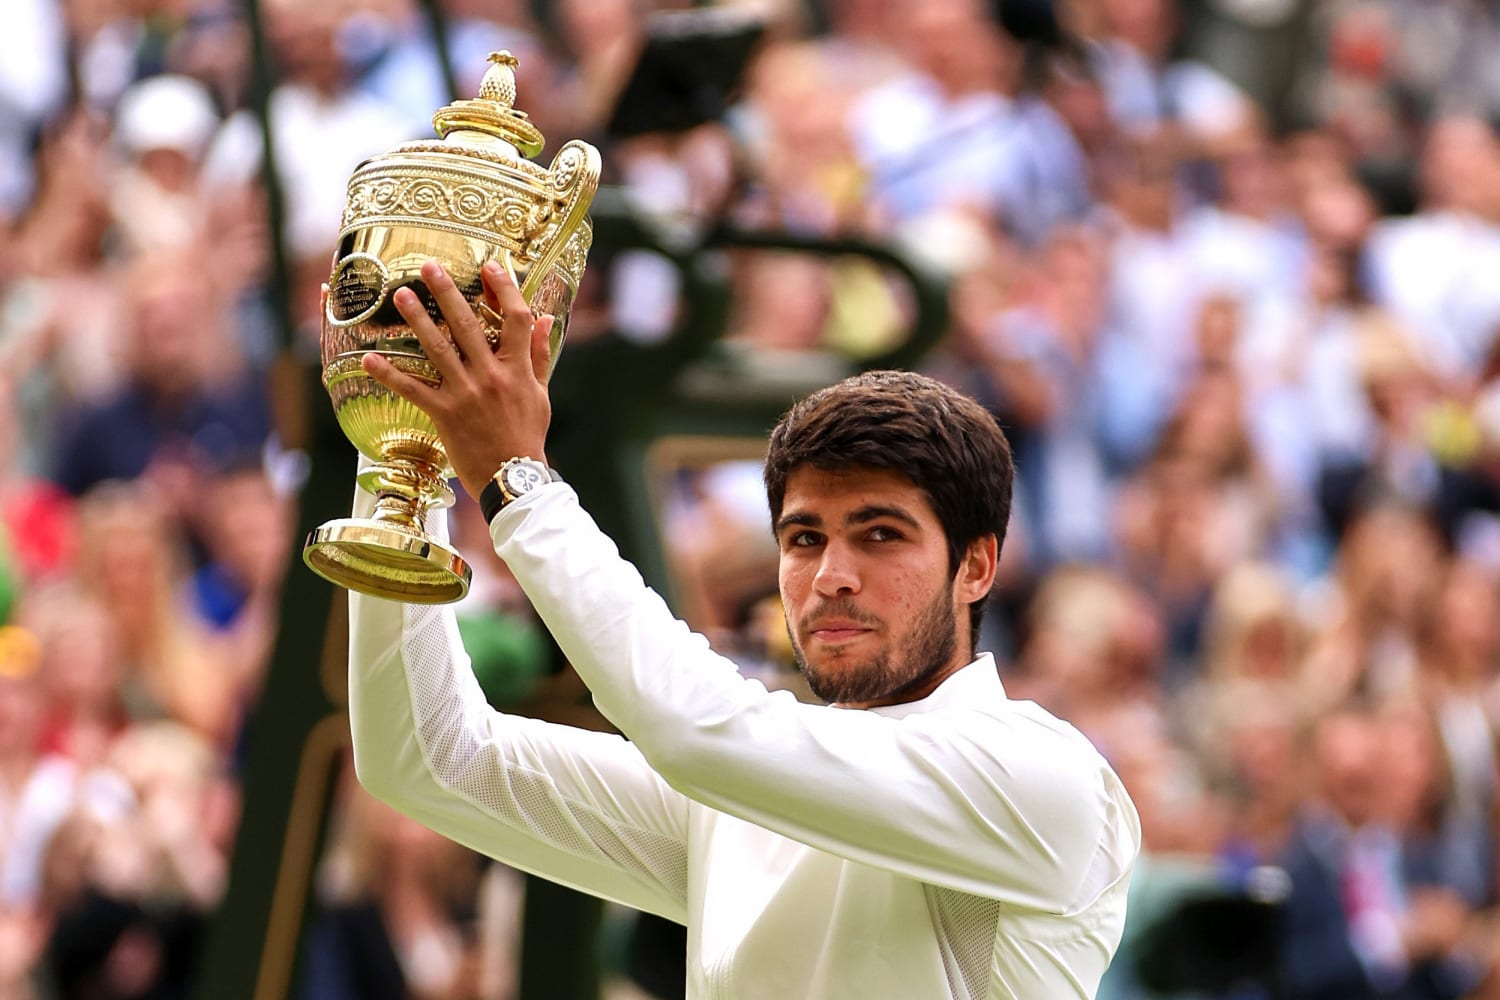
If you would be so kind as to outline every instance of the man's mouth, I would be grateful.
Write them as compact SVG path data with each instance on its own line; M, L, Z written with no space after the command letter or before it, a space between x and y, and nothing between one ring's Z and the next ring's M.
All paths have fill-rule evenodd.
M855 622L839 621L816 622L809 631L812 637L822 642L829 643L836 643L852 640L873 631L870 627Z

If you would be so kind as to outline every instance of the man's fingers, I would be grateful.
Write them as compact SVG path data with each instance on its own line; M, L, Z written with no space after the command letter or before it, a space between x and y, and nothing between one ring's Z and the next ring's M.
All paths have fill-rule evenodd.
M550 334L555 322L554 317L547 315L536 320L531 330L531 363L534 377L544 385L550 377L551 359Z
M503 304L499 293L502 288L513 284L499 262L490 260L481 267L481 281L484 301L488 308L498 316L503 316Z
M534 317L520 290L499 263L491 261L482 268L482 278L488 298L492 299L492 307L504 317L500 335L500 345L496 355L503 363L525 366L531 363L531 335L534 324Z
M504 315L508 316L525 312L529 314L530 309L520 289L503 266L497 261L490 261L485 264L482 270L482 278L487 292L493 296L492 306Z
M445 380L460 384L466 375L463 363L449 338L440 331L415 293L408 288L400 288L393 296L396 307L422 346L427 357Z
M421 269L422 276L447 321L449 331L459 351L472 362L483 359L490 351L482 323L459 288L437 260L428 260Z
M398 370L384 357L375 353L365 353L361 359L362 367L367 374L399 396L430 413L437 398L436 390L426 382Z

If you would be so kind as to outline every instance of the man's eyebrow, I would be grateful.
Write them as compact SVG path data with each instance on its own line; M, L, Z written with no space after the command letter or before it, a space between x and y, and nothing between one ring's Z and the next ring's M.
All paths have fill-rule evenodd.
M916 518L903 508L889 505L872 504L858 508L845 516L844 523L848 525L857 525L884 518L896 520L914 528L920 527ZM798 512L785 515L776 522L775 532L778 536L787 528L795 526L817 528L822 526L823 520L820 515L810 512Z
M779 536L785 529L792 526L817 527L821 525L822 521L821 516L808 512L786 514L775 523L775 534Z
M921 526L916 518L904 509L899 507L886 505L868 505L851 512L845 519L846 524L860 524L883 518L889 518L900 521L914 528Z

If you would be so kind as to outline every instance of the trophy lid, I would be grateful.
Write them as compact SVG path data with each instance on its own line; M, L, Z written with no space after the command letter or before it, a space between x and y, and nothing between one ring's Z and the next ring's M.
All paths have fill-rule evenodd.
M534 157L540 154L546 144L543 135L529 120L527 115L513 107L516 95L515 69L519 62L509 51L503 50L489 55L491 65L484 75L477 99L455 101L438 110L432 120L435 131L446 139L453 133L467 132L477 133L507 142L524 156Z

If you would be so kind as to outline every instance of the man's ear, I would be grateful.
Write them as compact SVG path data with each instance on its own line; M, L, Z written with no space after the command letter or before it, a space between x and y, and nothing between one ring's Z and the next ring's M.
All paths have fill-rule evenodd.
M966 604L983 599L990 593L994 583L998 560L998 546L995 534L986 534L972 541L963 555L954 584L955 601Z

